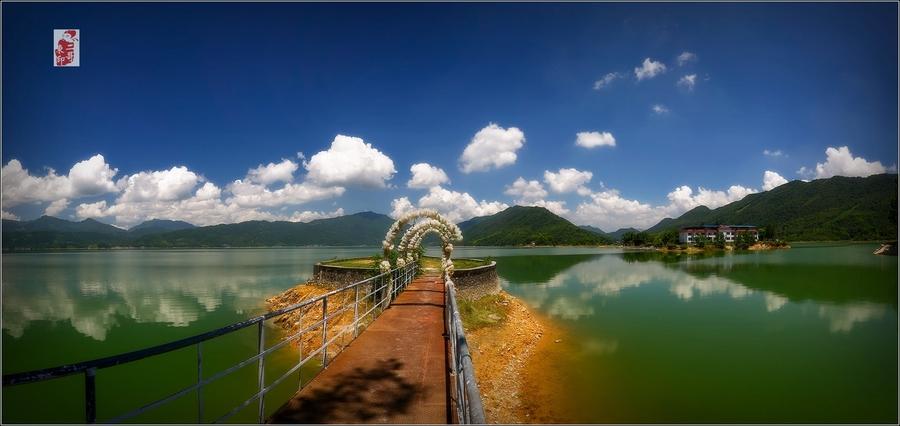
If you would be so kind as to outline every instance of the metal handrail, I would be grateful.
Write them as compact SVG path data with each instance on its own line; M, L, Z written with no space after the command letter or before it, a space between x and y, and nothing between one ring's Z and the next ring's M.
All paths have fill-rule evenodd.
M204 405L201 391L203 387L253 362L258 362L258 391L248 399L219 418L215 422L226 420L256 400L259 404L257 420L261 423L265 420L264 401L266 393L321 353L323 369L329 361L327 348L348 332L351 327L353 340L359 335L361 319L380 314L379 307L383 308L412 281L417 271L417 264L411 264L353 283L318 296L256 317L204 333L167 343L118 355L56 367L3 375L2 382L3 387L50 380L81 373L85 378L85 423L96 423L96 370L124 364L167 353L193 345L197 346L197 382L136 409L106 421L112 423L123 421L165 404L197 390L198 423L204 422ZM258 354L203 379L202 343L209 340L255 325L258 329ZM299 362L277 379L265 387L265 357L270 353L297 339L302 339L303 334L322 327L322 344L305 358L301 349ZM274 344L268 348L265 347L265 321L312 305L322 301L322 318L316 322ZM353 304L354 320L329 339L328 332L328 320L350 311L348 305L328 313L328 298L349 290L355 291ZM360 316L359 303L372 296L373 306ZM360 287L372 283L372 290L360 298ZM382 294L387 288L391 295ZM299 388L305 386L301 379Z
M460 424L486 424L481 395L476 379L474 368L457 303L455 284L445 271L444 278L446 289L445 316L446 322L445 326L449 335L450 345L451 373L454 377L454 382L457 420Z

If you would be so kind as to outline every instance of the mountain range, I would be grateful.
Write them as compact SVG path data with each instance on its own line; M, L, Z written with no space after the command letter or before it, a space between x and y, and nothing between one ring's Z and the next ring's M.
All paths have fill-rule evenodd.
M3 251L68 248L150 247L155 248L186 247L330 246L380 245L386 229L394 222L389 216L369 211L333 218L315 220L307 223L254 221L199 227L180 221L154 219L126 230L91 219L75 222L47 216L30 221L2 220ZM807 182L793 181L768 191L749 195L740 200L718 208L697 207L676 218L667 218L645 231L652 234L676 229L682 226L705 224L751 224L764 227L777 237L791 241L804 240L897 240L897 198L898 182L896 174L882 174L863 178L835 177ZM598 245L620 240L624 233L638 231L633 228L624 228L608 233L592 226L577 226L541 207L514 206L493 215L473 218L459 224L464 236L463 245L496 246L549 245Z

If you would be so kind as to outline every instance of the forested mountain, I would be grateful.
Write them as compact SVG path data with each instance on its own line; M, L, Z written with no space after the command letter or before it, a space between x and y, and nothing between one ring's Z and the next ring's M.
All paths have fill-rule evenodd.
M695 208L676 218L666 218L646 231L650 234L686 226L705 224L748 224L764 227L778 238L795 241L834 240L864 240L897 239L897 206L898 174L881 174L863 178L838 176L806 182L797 180L785 184L768 191L749 195L740 200L712 210L702 206Z
M583 229L541 207L514 206L490 216L479 217L459 224L464 236L463 244L480 246L491 245L501 246L538 245L591 245L602 244L610 242L608 238Z

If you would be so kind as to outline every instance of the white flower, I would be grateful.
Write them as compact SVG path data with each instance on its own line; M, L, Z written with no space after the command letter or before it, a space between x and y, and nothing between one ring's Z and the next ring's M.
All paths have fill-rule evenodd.
M386 260L385 260L380 263L380 269L382 272L386 272L390 271L391 267L390 262Z

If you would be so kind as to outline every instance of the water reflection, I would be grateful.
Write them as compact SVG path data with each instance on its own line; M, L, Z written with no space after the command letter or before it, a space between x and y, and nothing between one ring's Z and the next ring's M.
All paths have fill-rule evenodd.
M860 265L836 265L823 262L818 255L817 261L808 264L790 262L783 251L781 256L757 255L738 255L719 253L708 256L688 256L658 253L635 253L541 257L520 256L500 259L499 273L507 289L525 300L532 306L554 317L573 321L592 316L624 292L644 286L662 286L677 299L686 302L718 295L759 304L769 313L778 312L791 303L813 303L819 318L827 320L830 332L847 333L860 324L882 318L896 309L896 287L889 284L896 281L896 271L886 270ZM533 269L539 269L540 273L527 273ZM647 302L647 310L652 308L652 302Z
M159 323L174 327L188 327L204 315L227 305L227 310L239 314L248 314L260 311L266 298L308 278L314 261L349 254L367 254L373 249L321 249L317 251L300 251L265 250L153 252L130 251L126 252L74 253L4 256L3 273L3 329L14 338L21 338L33 321L54 321L69 322L76 331L97 341L105 340L109 331L124 317L139 323Z

